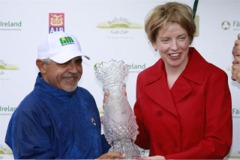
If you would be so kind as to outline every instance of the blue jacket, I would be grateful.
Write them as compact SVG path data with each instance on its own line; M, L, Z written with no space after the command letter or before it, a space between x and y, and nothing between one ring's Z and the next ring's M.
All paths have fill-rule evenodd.
M94 98L86 89L79 87L74 92L67 92L58 89L50 85L41 79L41 75L39 72L35 85L34 90L28 95L24 99L13 114L9 123L5 141L11 148L16 159L24 158L25 159L44 159L57 158L62 159L66 158L71 159L87 159L96 158L103 154L101 135L101 126L99 114ZM104 144L105 146L109 147L108 145Z

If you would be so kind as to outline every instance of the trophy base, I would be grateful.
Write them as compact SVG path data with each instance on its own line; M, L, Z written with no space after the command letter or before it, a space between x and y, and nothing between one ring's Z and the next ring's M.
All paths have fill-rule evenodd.
M126 157L124 158L127 159L140 159L141 155L139 150L137 146L130 140L122 140L118 141L114 141L112 147L108 150L114 152L119 152L124 153Z

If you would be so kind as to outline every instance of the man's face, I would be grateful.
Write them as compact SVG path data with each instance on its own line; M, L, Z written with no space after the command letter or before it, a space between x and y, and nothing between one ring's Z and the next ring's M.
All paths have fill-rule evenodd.
M82 69L82 59L79 55L79 57L76 57L66 62L67 63L60 64L53 61L52 60L49 64L43 63L45 64L42 64L43 69L42 67L40 70L43 76L43 78L46 82L55 87L62 90L69 92L73 91L77 88L78 82L80 79L82 75L83 70Z

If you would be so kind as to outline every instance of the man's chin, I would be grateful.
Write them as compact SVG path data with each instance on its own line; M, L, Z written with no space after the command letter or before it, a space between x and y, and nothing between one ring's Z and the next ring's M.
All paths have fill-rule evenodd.
M73 86L75 87L64 87L63 90L67 92L72 92L76 90L77 86Z

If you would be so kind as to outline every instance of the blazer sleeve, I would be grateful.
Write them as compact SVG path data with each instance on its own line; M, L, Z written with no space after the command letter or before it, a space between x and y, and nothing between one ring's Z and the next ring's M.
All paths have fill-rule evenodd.
M134 113L136 117L136 121L138 126L139 135L138 133L137 138L135 142L138 146L144 149L150 149L150 140L143 122L143 118L141 114L141 108L140 103L139 103L141 99L142 89L142 84L141 79L142 81L140 74L137 79L136 96L136 102L134 106Z

